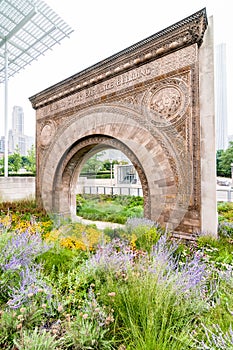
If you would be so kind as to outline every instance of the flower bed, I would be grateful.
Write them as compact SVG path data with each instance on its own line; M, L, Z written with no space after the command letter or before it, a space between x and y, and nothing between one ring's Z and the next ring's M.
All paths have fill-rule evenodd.
M173 240L171 235L152 221L143 219L132 219L127 221L125 230L109 229L101 231L95 227L72 223L68 221L51 220L43 213L30 217L29 213L14 209L9 206L6 212L1 212L0 223L0 349L7 349L99 349L114 349L119 350L134 349L159 350L186 349L233 349L232 321L233 317L233 269L232 236L222 236L218 239L202 236L194 243L186 244Z

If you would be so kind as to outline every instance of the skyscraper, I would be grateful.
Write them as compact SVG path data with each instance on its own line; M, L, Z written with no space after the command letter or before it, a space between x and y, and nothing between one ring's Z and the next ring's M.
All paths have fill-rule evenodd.
M13 107L12 116L12 128L9 132L9 138L8 136L9 144L9 154L14 153L14 151L18 148L21 155L27 155L27 151L31 148L32 144L34 144L34 138L26 135L24 135L24 115L23 108L20 106L15 106Z
M12 133L15 134L23 135L24 133L24 115L23 108L19 106L15 106L13 107L12 118Z
M227 113L227 85L226 62L226 44L222 43L215 47L216 51L215 57L216 61L215 70L215 89L216 109L215 114L216 112L216 149L218 150L222 149L225 150L228 146L228 136Z

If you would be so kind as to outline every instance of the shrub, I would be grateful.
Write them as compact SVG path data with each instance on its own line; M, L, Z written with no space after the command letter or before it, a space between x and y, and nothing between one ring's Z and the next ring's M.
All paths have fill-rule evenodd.
M231 222L223 221L219 223L218 228L218 232L220 237L229 238L233 239L233 222Z
M33 350L37 349L50 350L54 350L59 349L62 344L62 340L60 339L56 339L56 335L50 335L52 334L46 332L46 330L39 330L37 326L34 330L23 330L21 336L16 339L14 339L14 343L18 350Z

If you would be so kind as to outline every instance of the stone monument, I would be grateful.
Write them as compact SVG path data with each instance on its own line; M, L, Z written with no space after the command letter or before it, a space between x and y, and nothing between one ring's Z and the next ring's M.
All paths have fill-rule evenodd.
M75 189L81 169L86 160L98 151L111 148L120 150L130 159L137 171L142 185L144 200L144 215L166 227L180 237L190 238L201 232L216 235L217 221L216 199L215 158L214 92L212 18L207 20L205 8L188 17L118 53L52 86L30 98L33 107L36 111L36 135L37 163L36 194L37 200L47 211L69 216L75 215L76 211Z

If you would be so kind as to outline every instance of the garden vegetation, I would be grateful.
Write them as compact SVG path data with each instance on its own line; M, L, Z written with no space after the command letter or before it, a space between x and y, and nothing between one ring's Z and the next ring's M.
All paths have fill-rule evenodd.
M232 203L220 203L219 208L219 237L215 239L201 234L195 242L180 242L172 238L172 232L167 232L156 223L143 218L132 217L127 219L124 228L99 230L93 225L87 226L57 217L50 217L32 201L10 203L2 203L0 207L0 349L29 350L77 349L154 350L191 349L228 350L233 349L233 332L232 328L233 312L233 242Z
M90 220L104 221L125 224L128 218L133 217L143 218L143 197L137 196L129 196L94 194L80 194L76 196L76 201L77 215Z

